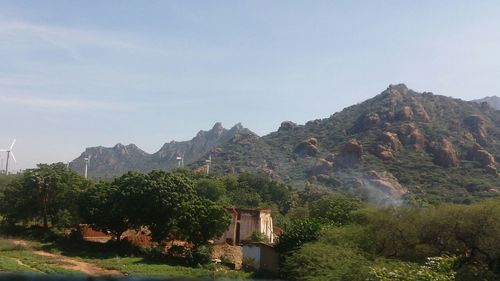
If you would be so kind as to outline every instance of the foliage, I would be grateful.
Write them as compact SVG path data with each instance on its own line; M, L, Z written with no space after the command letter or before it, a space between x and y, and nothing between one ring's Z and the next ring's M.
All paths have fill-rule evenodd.
M395 261L379 263L372 267L371 266L370 275L366 280L371 281L430 281L428 280L437 281L451 281L455 280L455 276L454 265L456 258L444 256L445 257L434 257L428 258L425 264L421 265L412 263Z
M353 248L314 242L304 244L301 248L293 252L285 257L283 268L284 277L288 280L295 281L295 280L314 281L344 280L347 281L366 280L368 273L368 262L360 252Z
M227 191L223 181L217 178L200 178L195 183L195 190L198 196L215 202L219 202L223 204L229 204L228 202Z
M101 182L92 186L83 192L79 200L81 208L80 209L81 215L83 222L91 225L94 229L106 232L110 232L113 236L115 240L119 241L123 232L133 227L131 224L129 217L130 217L129 200L125 200L124 196L121 196L117 187L109 182Z
M302 220L298 221L293 221L285 225L283 232L280 236L276 245L275 249L281 253L286 253L295 250L299 248L305 243L317 240L319 236L321 228L321 224L317 221L311 220Z
M262 242L266 240L266 238L264 234L258 231L253 231L250 237L250 241L253 242Z
M177 217L178 223L179 233L188 241L192 243L196 246L207 243L211 239L221 236L228 227L230 223L230 216L225 208L217 204L205 199L195 199L195 200L184 202L181 207L181 212L178 218Z
M86 222L102 230L111 231L118 241L122 233L129 229L138 229L142 227L147 227L151 233L152 240L158 243L173 238L184 239L197 245L205 243L210 239L221 235L227 228L229 224L229 216L225 208L209 200L198 197L194 189L192 180L186 175L179 173L168 173L161 171L154 171L148 174L143 174L132 172L126 174L109 183L102 182L89 189L83 194L81 202L83 213L82 217L86 218Z
M203 265L211 263L212 259L212 257L213 249L211 245L202 245L189 252L188 263L192 265Z
M324 220L329 223L337 225L344 225L350 223L352 220L352 213L362 207L360 201L353 198L346 197L341 195L329 195L331 196L326 196L310 204L310 217L314 219Z
M55 164L40 164L34 169L27 170L12 182L8 186L3 195L0 210L7 220L12 223L19 222L26 222L32 220L42 221L44 227L48 227L49 223L63 226L77 222L78 218L77 200L80 192L88 186L90 183L74 172L68 170L63 163L57 163Z

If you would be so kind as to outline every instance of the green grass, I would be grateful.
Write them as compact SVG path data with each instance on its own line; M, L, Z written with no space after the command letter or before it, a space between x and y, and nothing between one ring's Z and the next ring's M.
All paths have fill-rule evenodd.
M77 271L68 270L61 267L60 261L54 258L42 256L35 254L33 249L46 251L93 264L106 269L114 269L131 276L148 276L155 277L221 279L227 278L233 280L247 280L251 278L251 274L241 271L235 271L219 265L210 265L202 267L191 267L175 264L171 264L167 261L163 261L152 260L144 257L120 256L104 244L85 242L82 245L65 243L30 241L28 248L13 243L9 240L0 238L0 272L17 272L57 274L84 274ZM21 261L25 265L20 265L17 260Z
M66 269L62 268L60 262L50 257L39 256L31 250L19 245L16 245L8 240L0 238L0 272L19 272L42 273L73 274L81 274L81 272ZM22 263L21 265L18 261Z
M221 266L210 268L205 268L201 267L197 268L189 267L178 265L170 265L160 262L149 261L141 257L111 257L113 258L91 259L84 259L85 261L96 264L104 268L111 269L115 269L133 276L144 276L167 277L177 278L180 277L203 278L212 278L216 279L221 278L230 278L233 280L242 280L250 278L250 274L243 272L229 270Z

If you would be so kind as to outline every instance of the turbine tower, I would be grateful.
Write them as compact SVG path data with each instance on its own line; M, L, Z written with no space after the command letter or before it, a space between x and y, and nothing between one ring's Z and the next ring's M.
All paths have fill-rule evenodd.
M85 163L85 167L84 176L86 180L88 177L88 167L90 160L91 156L86 157L84 159Z
M205 160L207 167L207 174L209 174L210 168L212 161L211 152L209 155L209 159L207 160Z
M14 162L17 162L14 155L12 151L13 148L15 143L16 143L16 139L14 139L9 149L0 149L0 151L7 152L6 162L5 175L8 175L8 171L9 161L10 156L12 156L12 160L13 158Z
M183 163L184 158L180 156L177 156L176 159L178 162L178 168L180 168L184 166L184 161Z

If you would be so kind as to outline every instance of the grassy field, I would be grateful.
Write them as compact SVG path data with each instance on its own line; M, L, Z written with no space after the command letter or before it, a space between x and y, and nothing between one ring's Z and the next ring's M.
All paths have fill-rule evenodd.
M176 265L170 265L158 262L147 261L139 257L113 257L115 258L92 259L84 259L107 269L115 269L132 276L144 276L167 277L183 277L206 278L216 279L221 278L231 278L231 280L242 280L250 278L250 275L247 273L229 270L221 266L215 267L211 269L203 268L195 268Z
M15 244L12 239L8 239L0 238L0 272L15 272L38 273L50 274L54 273L63 274L83 274L82 272L63 268L64 264L61 260L62 258L85 262L107 270L116 270L124 274L131 276L178 277L191 278L218 279L247 280L251 278L251 274L240 271L235 271L219 265L210 265L201 267L192 267L170 264L164 261L153 260L143 257L120 255L114 253L102 245L91 243L80 245L72 245L49 242L28 241L24 240L28 244L22 245ZM60 258L41 256L36 251L41 251L55 255Z
M81 274L81 272L70 270L63 268L61 263L54 258L39 256L24 246L15 244L10 240L0 238L0 272L17 272L40 273L45 273L49 274L53 273L64 274Z

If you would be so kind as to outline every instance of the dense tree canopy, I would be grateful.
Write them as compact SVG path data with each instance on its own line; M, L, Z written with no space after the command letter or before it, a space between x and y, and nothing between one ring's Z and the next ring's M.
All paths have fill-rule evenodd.
M63 163L50 164L40 164L34 169L27 170L10 183L3 193L1 210L7 220L11 222L32 221L41 221L46 228L50 223L63 225L73 223L77 216L78 210L78 197L80 192L87 187L90 183L76 173L69 171Z

